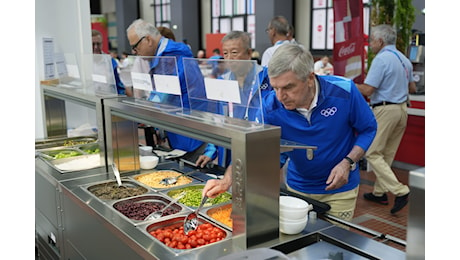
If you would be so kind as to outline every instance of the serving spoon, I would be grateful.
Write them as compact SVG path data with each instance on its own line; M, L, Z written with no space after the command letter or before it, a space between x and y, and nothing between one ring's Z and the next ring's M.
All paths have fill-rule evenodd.
M164 207L160 210L154 212L150 214L145 218L144 217L144 221L147 220L151 220L160 218L164 213L165 210L169 207L174 204L183 197L186 193L187 192L183 191L177 197Z
M191 173L181 173L180 175L172 177L167 177L162 179L159 183L159 184L166 185L172 185L174 184L179 180L177 179L183 176L186 176Z
M123 186L121 180L120 173L118 169L115 164L112 164L112 168L117 182L118 183L118 187L119 187Z
M187 235L190 231L195 230L197 229L198 225L198 213L199 211L203 206L207 200L208 198L209 197L205 195L202 199L201 203L198 208L194 211L190 213L185 217L184 222L183 229L184 227L184 233Z

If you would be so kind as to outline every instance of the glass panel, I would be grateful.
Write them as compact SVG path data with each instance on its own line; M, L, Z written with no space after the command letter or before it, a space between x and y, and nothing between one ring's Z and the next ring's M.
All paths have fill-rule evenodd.
M244 17L234 17L233 20L232 30L235 30L244 31Z
M313 6L314 10L316 8L325 8L327 3L327 0L313 0Z
M171 20L170 9L170 5L164 5L162 9L163 21L167 21Z
M155 20L156 22L160 22L162 21L161 6L159 6L155 8Z
M255 23L255 15L248 15L247 18L247 32L251 34L251 46L254 48L256 45L255 28L256 30Z
M325 39L326 35L325 31L326 29L326 11L325 9L322 9L318 10L314 10L313 12L312 33L312 49L317 49L324 50L326 46L325 43L326 43Z
M214 18L213 20L212 18L212 23L213 33L218 33L220 32L219 27L219 20L218 18Z
M235 10L234 14L245 14L246 12L246 0L235 0L234 3L235 7L234 10Z
M158 108L167 111L173 111L180 110L184 107L182 99L182 94L178 71L177 63L175 57L162 57L136 56L133 62L131 73L131 78L133 86L133 93L136 104L141 105Z
M227 33L231 31L231 19L229 18L222 18L220 21L220 33Z
M327 48L328 50L332 50L333 49L334 41L334 23L333 8L328 8L327 11Z
M220 15L220 0L212 0L212 17L219 17Z
M261 101L260 84L258 74L263 68L257 65L257 62L252 60L226 60L222 59L218 60L188 58L184 58L184 67L186 78L188 93L192 111L196 110L208 112L234 118L242 119L258 123L263 123L263 117L260 112L261 110ZM239 75L244 75L245 79L241 84L236 79L235 73ZM196 77L199 73L201 77Z
M83 57L83 64L82 68L85 68L85 72L86 78L85 77L86 86L90 93L94 93L96 95L108 96L117 95L115 80L112 64L112 57L107 54L85 54Z
M255 0L247 0L247 14L254 14L255 12Z
M56 66L58 71L59 79L59 86L73 88L77 88L82 87L82 80L80 75L79 67L74 53L67 53L63 54L55 54L56 60Z
M222 0L222 6L221 15L226 16L231 16L233 13L232 6L233 8L233 0Z

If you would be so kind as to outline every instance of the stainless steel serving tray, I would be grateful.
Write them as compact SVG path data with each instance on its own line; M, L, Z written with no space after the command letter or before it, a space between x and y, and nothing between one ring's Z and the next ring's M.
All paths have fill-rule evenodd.
M147 186L157 192L162 192L167 191L173 189L184 187L189 185L198 184L202 184L203 182L193 177L193 173L188 174L187 177L191 179L191 183L188 183L183 185L179 185L175 186L176 185L170 185L166 187L162 188L149 186L149 185L137 179L138 178L142 176L152 174L156 172L160 172L171 171L178 172L176 173L180 174L184 173L177 169L163 169L161 170L153 169L148 172L144 172L139 174L128 176L131 178L135 181L141 183L146 186Z
M91 142L93 143L82 144L74 146L62 146L42 149L36 150L36 155L43 159L49 165L61 173L73 172L78 171L86 170L105 166L100 157L99 148L98 142ZM66 169L63 167L57 167L59 165L71 162L75 160L81 160L77 167ZM55 159L55 156L61 153L72 153L77 154L70 157ZM87 165L84 164L87 159Z
M150 195L141 195L134 197L119 200L112 203L112 208L125 218L127 219L136 226L145 223L157 222L160 221L166 217L175 215L180 214L184 214L184 212L190 212L186 208L179 203L175 203L168 208L173 209L178 211L173 214L165 215L155 220L148 220L146 221L142 219L146 217L150 214L154 212L147 208L147 206L139 206L135 209L131 209L138 212L142 211L142 213L137 215L143 218L140 220L133 218L135 217L130 217L119 209L116 207L126 204L130 205L131 204L135 204L139 203L138 206L142 203L159 203L165 206L171 202L172 200L161 194L154 194Z
M203 211L201 214L203 215L210 220L219 224L227 228L231 231L232 231L232 227L225 224L211 216L214 213L218 210L221 209L225 209L232 208L232 203L231 201L226 203L220 204L216 204L218 205L211 206Z
M98 190L99 188L102 189L106 187L114 187L118 192L118 185L116 181L104 181L86 184L80 186L84 191L88 193L92 196L103 202L108 204L112 204L117 201L124 199L137 197L138 196L154 194L154 192L146 186L134 181L128 180L126 178L122 178L122 186L130 188L137 188L144 192L141 194L135 195L117 198L113 198L109 199L101 196L97 196L94 192Z
M76 137L63 137L59 138L41 139L37 139L35 142L35 149L37 150L56 147L72 147L76 145L78 145L90 143L96 143L97 141L97 136L80 136ZM69 142L73 142L77 144L74 145L65 145L69 143Z
M198 247L189 249L177 249L169 247L149 233L158 229L167 227L172 228L176 228L182 226L185 218L186 214L181 215L183 216L169 216L165 219L161 221L149 224L145 224L141 226L137 226L145 233L153 239L158 244L165 250L168 251L176 256L179 256L192 253L198 251L206 250L206 248L219 248L215 246L220 244L225 243L231 239L232 233L228 230L216 223L211 222L204 218L198 216L198 223L199 225L207 223L211 224L214 227L216 227L225 233L225 238L219 241Z

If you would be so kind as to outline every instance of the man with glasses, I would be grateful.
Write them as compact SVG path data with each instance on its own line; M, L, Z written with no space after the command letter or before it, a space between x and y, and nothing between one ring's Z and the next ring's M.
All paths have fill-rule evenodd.
M93 54L105 54L102 50L103 39L102 34L102 33L97 30L92 29L92 42ZM118 64L116 60L112 57L111 56L112 65L115 81L116 81L117 93L121 95L125 95L126 94L125 89L125 87L120 78L118 71Z
M201 72L197 64L196 69L195 77L187 77L188 83L186 80L183 63L183 58L194 58L190 48L185 44L180 42L176 42L163 36L155 26L141 19L137 19L126 29L127 37L132 49L132 53L139 56L148 57L176 57L177 69L181 90L181 100L176 100L173 98L172 103L180 106L181 101L185 110L191 108L187 88L187 84L204 84ZM200 153L207 146L204 142L181 135L175 133L167 132L167 139L171 149L179 149L191 153ZM151 76L165 69L154 59L150 59L149 63ZM207 152L205 155L208 156Z
M290 25L286 18L282 16L275 16L269 23L266 32L269 38L272 45L274 45L265 50L262 56L261 63L262 66L268 66L269 61L276 50L280 45L290 42L289 38L291 30Z

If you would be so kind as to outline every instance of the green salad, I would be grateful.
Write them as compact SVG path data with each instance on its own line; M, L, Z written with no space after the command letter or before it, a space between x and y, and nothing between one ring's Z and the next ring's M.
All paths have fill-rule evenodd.
M202 191L204 186L192 186L186 187L168 192L168 196L175 198L184 190L186 194L178 201L186 206L193 207L197 207L200 205L202 197ZM232 194L225 192L214 198L209 198L204 205L206 207L215 205L227 202L232 199Z

